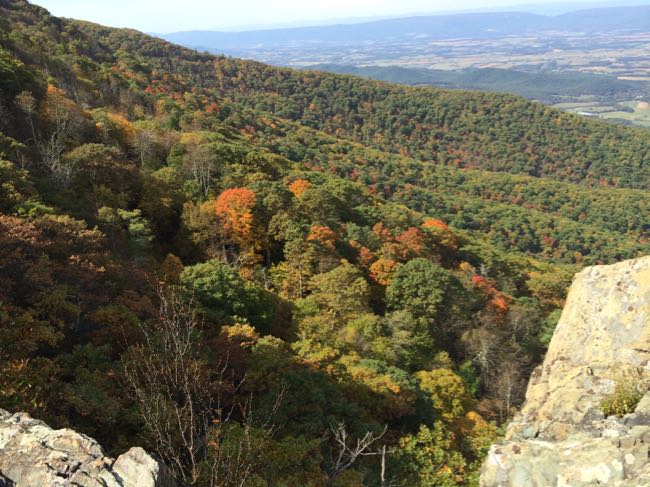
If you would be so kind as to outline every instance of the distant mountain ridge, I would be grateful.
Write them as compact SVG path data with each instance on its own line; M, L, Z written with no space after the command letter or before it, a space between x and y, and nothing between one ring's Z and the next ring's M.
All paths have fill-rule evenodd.
M477 38L489 38L522 34L530 31L551 30L590 32L601 31L624 31L647 30L650 26L650 6L600 8L581 10L555 16L550 16L520 12L497 12L408 17L352 24L231 32L207 31L186 31L159 35L162 39L192 47L213 50L222 50L248 48L263 45L313 41L333 43L373 41L424 36L433 40L468 37Z
M650 94L650 83L646 81L634 81L618 79L614 76L577 72L528 72L512 69L489 68L458 70L449 70L422 68L406 68L398 66L357 66L333 64L319 64L309 68L344 74L348 74L365 78L414 86L432 86L448 89L465 89L517 94L526 98L549 103L557 103L572 97L590 96L598 98L603 97L610 99L631 99L642 94Z

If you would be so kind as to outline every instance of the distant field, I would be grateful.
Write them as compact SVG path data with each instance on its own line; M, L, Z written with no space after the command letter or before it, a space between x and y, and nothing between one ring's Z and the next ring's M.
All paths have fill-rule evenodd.
M595 118L601 118L606 120L641 126L650 128L650 107L647 101L626 101L614 105L584 102L568 103L564 103L554 104L555 107L568 111L581 114L595 114Z
M569 111L618 123L650 127L650 111L638 102L650 102L650 4L632 7L597 8L549 16L518 12L473 13L453 15L418 16L352 24L236 32L189 31L164 35L167 40L195 48L276 65L336 72L407 85L433 86L448 89L463 89L515 94Z

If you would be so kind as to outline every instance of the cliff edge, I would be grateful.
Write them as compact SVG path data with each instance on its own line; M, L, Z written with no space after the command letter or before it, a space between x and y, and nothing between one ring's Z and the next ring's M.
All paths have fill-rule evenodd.
M135 447L114 460L105 456L99 444L93 439L69 429L54 430L41 421L32 418L24 413L11 414L0 408L0 487L175 487L175 483L164 465L157 462L141 448Z
M483 465L480 486L485 487L578 487L592 485L629 487L636 486L650 486L650 463L648 459L648 446L650 442L650 362L650 256L611 265L589 267L577 274L570 289L565 306L544 361L532 374L522 410L511 423L501 444L493 445ZM604 398L612 398L617 386L638 389L641 399L634 410L626 414L605 416L601 403Z

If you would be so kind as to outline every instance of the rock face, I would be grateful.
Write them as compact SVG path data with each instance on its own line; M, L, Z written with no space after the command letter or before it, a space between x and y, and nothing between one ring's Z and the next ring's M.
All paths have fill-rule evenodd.
M44 423L34 419L23 413L12 414L0 409L0 487L175 487L175 482L165 467L153 459L141 448L136 447L114 460L105 456L100 446L95 440L69 429L53 430Z
M570 289L566 304L543 363L532 374L522 410L509 426L503 443L492 446L481 472L481 487L578 487L590 485L625 486L650 486L650 464L648 457L650 442L650 391L646 394L633 412L621 418L613 416L605 418L599 406L603 397L613 392L618 382L637 385L647 391L650 380L650 256L612 265L590 267L577 274Z

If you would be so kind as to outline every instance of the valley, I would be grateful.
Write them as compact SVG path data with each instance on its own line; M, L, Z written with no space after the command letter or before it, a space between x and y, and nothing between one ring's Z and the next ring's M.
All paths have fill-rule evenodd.
M416 71L420 81L408 85L409 68L382 66L371 76L353 65L351 74L281 66L193 49L133 30L56 16L27 0L0 0L0 437L0 484L15 487L67 483L121 487L479 487L483 461L494 456L508 424L525 424L525 439L536 438L537 422L514 423L521 408L536 412L537 402L523 402L548 351L558 371L549 383L570 375L599 382L583 414L601 429L617 426L626 444L618 447L607 437L589 438L635 460L630 476L647 468L647 443L634 443L648 431L604 415L631 414L643 396L642 383L620 401L609 375L589 369L595 363L638 376L648 350L645 303L650 235L650 131L568 111L598 111L593 99L619 111L615 116L646 116L642 99L631 103L638 82L610 76L594 84L594 73L563 74L562 81L521 70ZM504 37L492 29L527 31L549 21L545 16L494 16L448 27L452 36L474 31L487 42ZM564 441L569 426L562 416L542 447L570 449L582 431ZM496 89L508 79L547 104ZM562 86L578 94L589 88L593 100L580 105L562 98ZM584 343L600 358L569 365L569 358L582 357ZM644 19L632 14L606 21L640 25ZM402 78L400 84L368 79L379 73ZM413 31L409 22L392 30L396 38ZM447 83L444 88L427 85L429 75ZM602 22L588 19L583 28L600 29ZM581 406L583 393L566 382ZM492 477L510 475L509 469L493 469ZM643 422L647 405L630 419ZM575 419L573 401L563 407ZM353 41L355 31L336 35ZM573 103L561 110L548 104Z
M648 127L647 114L643 108L635 109L650 100L650 7L639 6L585 10L552 17L520 13L466 14L398 19L359 24L232 33L202 32L186 32L164 35L164 38L195 48L276 65L348 73L375 79L412 85L426 85L458 89L473 89L514 93L564 109L613 122Z

